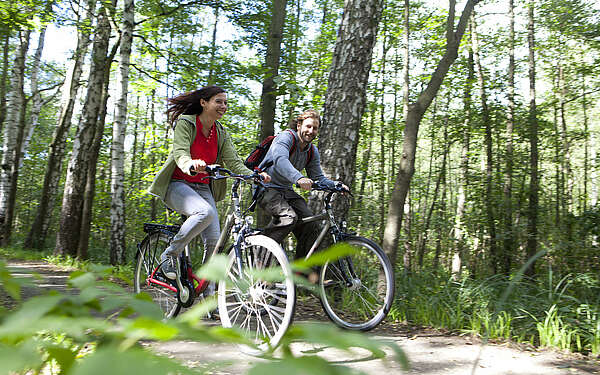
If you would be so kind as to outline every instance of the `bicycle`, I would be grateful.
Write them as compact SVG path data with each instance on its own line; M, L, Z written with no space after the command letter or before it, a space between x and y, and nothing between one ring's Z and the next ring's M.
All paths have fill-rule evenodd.
M388 314L393 302L395 287L395 281L392 266L384 251L372 240L348 232L346 220L337 221L331 205L332 195L342 193L349 193L340 182L332 188L313 182L312 190L325 192L323 199L324 207L322 212L316 215L300 219L300 223L306 223L324 220L325 224L304 259L309 259L323 241L328 232L332 235L333 243L346 243L352 247L353 252L336 260L329 261L320 267L318 285L319 295L321 304L329 319L341 328L353 330L367 331L376 327Z
M250 213L254 210L260 190L256 189L252 197L252 202L246 211L242 212L238 190L242 182L252 182L262 186L258 172L248 175L237 175L224 168L217 166L207 166L207 172L215 174L207 177L211 179L221 179L230 178L234 180L231 187L232 211L226 218L221 234L214 249L205 253L203 263L207 262L214 254L223 253L228 255L226 279L218 281L218 313L223 327L237 327L252 334L259 350L264 351L270 346L276 346L291 323L295 306L296 296L291 267L283 250L275 241L252 228L253 218ZM160 256L180 227L176 225L168 225L145 223L144 230L147 234L137 247L134 288L136 293L147 292L162 309L166 318L172 318L179 314L182 307L190 307L196 298L206 290L209 282L193 274L189 249L188 245L177 259L177 278L171 281L162 274ZM226 251L228 239L233 239Z

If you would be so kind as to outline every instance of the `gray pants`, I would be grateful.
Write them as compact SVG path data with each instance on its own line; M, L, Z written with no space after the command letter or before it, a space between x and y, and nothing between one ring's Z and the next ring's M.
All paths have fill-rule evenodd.
M304 224L298 223L298 219L311 216L313 215L305 200L293 190L268 188L259 202L260 207L273 218L270 223L266 228L263 233L280 243L292 231L297 239L296 259L304 258L314 243L320 231L320 225L316 222L312 222Z
M177 212L188 217L187 218L173 239L170 245L163 254L176 256L180 254L188 243L200 234L204 243L205 254L214 248L218 240L220 233L220 225L216 205L208 184L197 183L190 183L177 180L170 183L165 197L166 205Z

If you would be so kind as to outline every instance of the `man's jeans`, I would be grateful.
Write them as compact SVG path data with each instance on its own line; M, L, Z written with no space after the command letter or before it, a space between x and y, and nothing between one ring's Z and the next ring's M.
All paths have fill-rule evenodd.
M266 213L272 216L271 222L265 229L263 233L280 243L292 231L297 239L296 260L305 257L316 239L320 231L320 226L318 222L314 222L303 224L298 223L298 219L311 216L313 215L305 200L293 190L283 189L267 188L259 202L259 204Z

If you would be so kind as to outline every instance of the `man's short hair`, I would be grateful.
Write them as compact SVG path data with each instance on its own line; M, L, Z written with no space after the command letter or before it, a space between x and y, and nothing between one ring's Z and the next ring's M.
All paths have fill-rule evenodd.
M317 110L312 109L308 109L303 112L299 115L298 116L295 121L292 122L290 128L297 131L298 127L305 119L310 118L314 119L318 121L319 125L321 124L321 119L319 114Z

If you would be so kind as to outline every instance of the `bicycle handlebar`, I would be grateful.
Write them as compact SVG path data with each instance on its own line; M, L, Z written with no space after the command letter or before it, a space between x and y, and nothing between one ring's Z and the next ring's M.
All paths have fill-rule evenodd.
M206 165L205 172L213 174L203 178L213 179L211 180L217 180L229 178L233 178L246 181L250 180L254 180L254 182L262 186L264 185L262 182L264 176L260 175L267 166L262 169L256 168L252 174L246 175L236 174L225 168L217 164L211 165Z
M321 183L317 182L313 182L311 190L320 191L322 191L334 193L348 193L352 195L349 189L344 188L343 183L339 181L337 181L334 187L331 187Z

